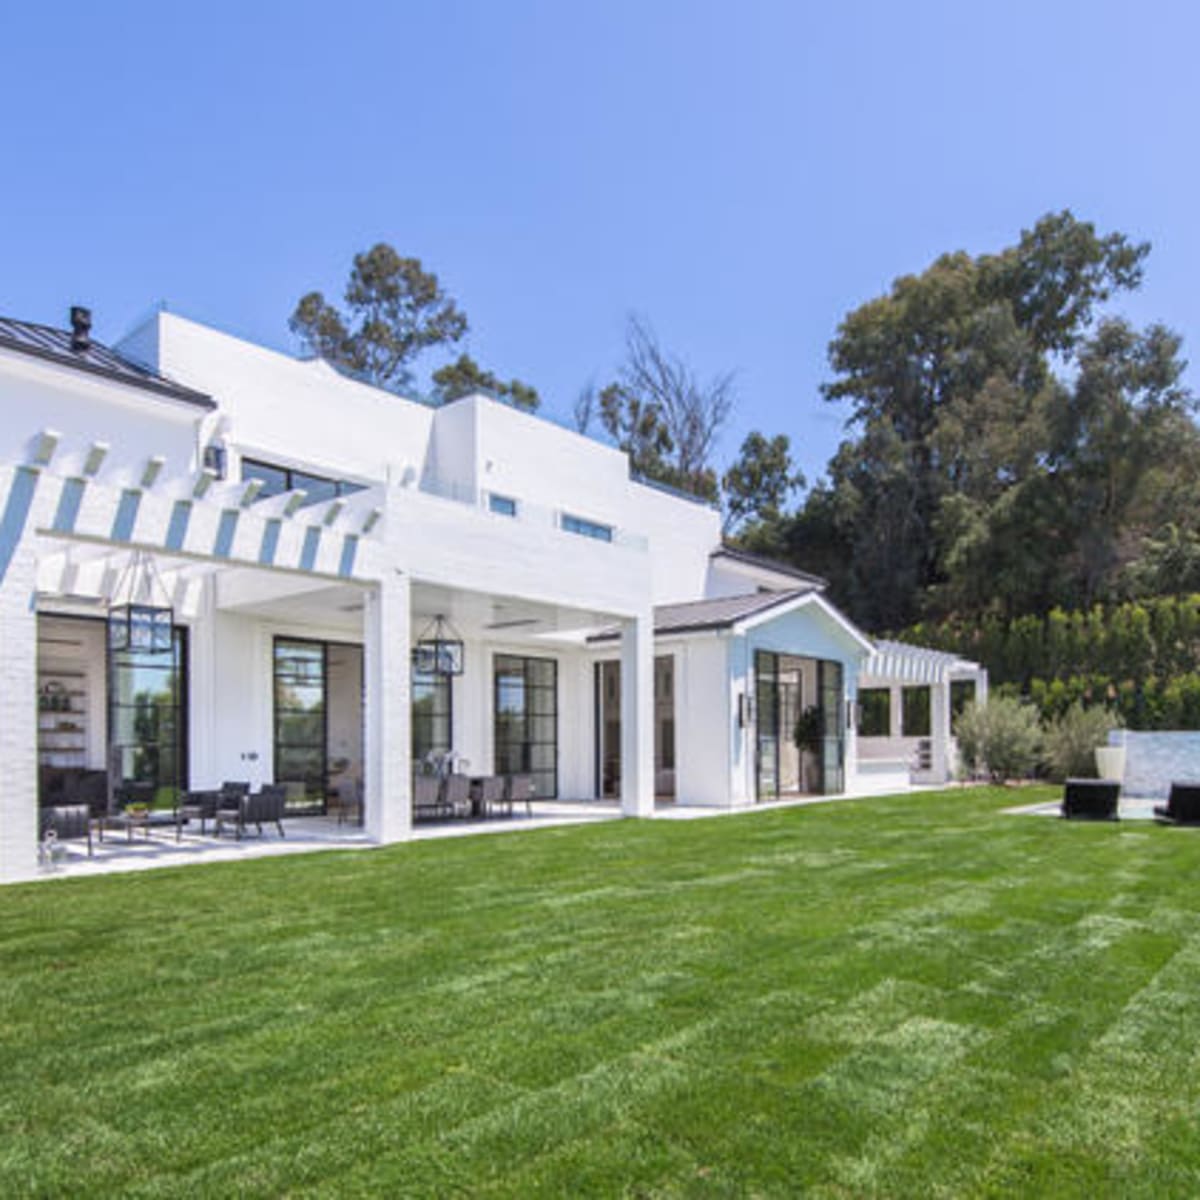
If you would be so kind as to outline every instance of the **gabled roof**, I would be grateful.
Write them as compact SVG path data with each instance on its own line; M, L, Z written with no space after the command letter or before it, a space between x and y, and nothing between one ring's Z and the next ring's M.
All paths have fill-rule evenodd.
M35 323L0 317L0 348L15 351L76 370L102 377L208 410L217 406L209 396L178 384L121 356L110 348L92 339L85 349L73 349L71 332Z
M724 559L790 578L823 590L827 585L827 581L821 577L803 571L788 564L726 545L723 545L710 553L710 559Z
M765 592L656 606L654 610L654 632L656 636L729 628L747 619L793 603L799 598L815 591L811 586L782 592ZM614 627L590 636L588 640L594 642L616 639L620 631Z

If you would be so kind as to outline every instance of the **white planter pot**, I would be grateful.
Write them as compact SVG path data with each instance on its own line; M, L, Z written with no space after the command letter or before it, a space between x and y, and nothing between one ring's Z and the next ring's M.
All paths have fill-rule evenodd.
M1095 756L1098 773L1101 779L1109 781L1121 782L1124 776L1126 761L1126 748L1119 746L1098 747L1095 751Z

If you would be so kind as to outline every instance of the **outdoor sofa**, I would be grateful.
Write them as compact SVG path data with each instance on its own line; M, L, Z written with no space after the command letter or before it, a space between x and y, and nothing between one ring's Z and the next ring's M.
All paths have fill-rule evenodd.
M1076 778L1066 780L1062 801L1061 814L1063 818L1106 820L1118 820L1118 804L1120 793L1120 784L1114 781Z
M1167 804L1153 807L1155 820L1161 823L1187 825L1200 824L1200 783L1190 782L1172 782Z

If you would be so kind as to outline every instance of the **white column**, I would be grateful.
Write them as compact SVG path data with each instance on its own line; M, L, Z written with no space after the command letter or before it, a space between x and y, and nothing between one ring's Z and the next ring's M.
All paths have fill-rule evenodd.
M942 680L930 685L931 699L931 768L934 781L939 783L947 781L951 774L951 715L950 684L948 680Z
M189 759L190 786L199 789L216 787L220 781L216 757L216 718L218 702L218 664L216 630L216 575L208 574L202 580L196 619L189 632L188 653L188 707L190 724ZM246 664L238 664L243 670Z
M370 837L381 844L409 838L412 825L411 800L410 589L408 576L396 573L366 593L364 610L365 742L365 826Z
M36 558L28 539L24 544L18 543L5 569L0 546L0 762L3 768L3 786L0 790L0 881L8 882L32 878L37 874L38 800L37 789L37 638L35 602Z
M889 686L889 737L896 739L903 736L902 721L902 685L893 684Z
M654 751L653 696L654 676L653 621L652 612L648 610L637 618L622 623L621 642L621 801L623 813L628 816L651 816L654 808Z

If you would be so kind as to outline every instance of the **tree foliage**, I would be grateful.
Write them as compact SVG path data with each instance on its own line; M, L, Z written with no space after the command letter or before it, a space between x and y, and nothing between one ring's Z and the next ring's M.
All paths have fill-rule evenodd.
M1200 439L1191 418L1192 398L1181 384L1180 338L1158 325L1141 331L1101 310L1111 298L1140 285L1148 247L1062 213L1047 215L1008 249L989 255L948 254L846 316L828 350L834 378L822 389L827 400L850 404L850 431L799 514L770 530L777 549L830 579L834 597L869 628L897 628L924 614L999 611L1011 615L1103 600L1146 581L1129 567L1171 521L1193 533L1200 475Z
M525 411L535 411L541 401L535 388L516 379L502 381L491 372L484 369L466 353L454 361L432 372L432 380L439 398L444 402L449 402L477 392L494 395Z
M425 271L419 259L400 256L391 246L381 243L356 256L344 295L345 309L341 311L316 290L300 298L288 325L313 353L367 381L394 390L410 383L409 366L417 355L426 348L457 343L468 329L467 317L444 292L435 273Z
M596 414L610 439L630 456L631 468L637 474L715 501L719 482L712 462L718 438L734 405L733 374L725 374L703 383L686 362L665 350L645 320L632 316L627 323L625 354L617 379L601 389L595 399ZM591 394L585 391L576 406L576 423L591 418Z
M789 437L781 434L769 439L756 430L744 439L738 457L726 472L721 480L725 530L736 529L752 522L773 526L781 519L787 500L794 491L804 486L804 477L796 468L791 458Z

